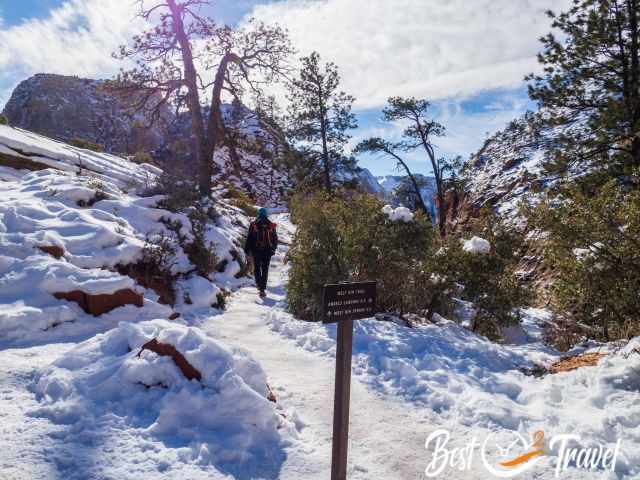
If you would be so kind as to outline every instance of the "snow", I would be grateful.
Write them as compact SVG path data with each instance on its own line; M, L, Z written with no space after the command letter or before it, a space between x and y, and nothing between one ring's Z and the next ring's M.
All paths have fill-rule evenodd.
M521 370L533 367L534 363L548 366L560 358L559 353L537 342L511 346L498 346L452 322L444 321L437 325L429 325L408 329L391 322L383 323L372 319L356 322L354 334L354 371L359 380L378 392L395 397L400 396L408 402L437 413L443 426L452 430L467 429L467 438L493 431L515 431L525 436L541 428L549 438L555 434L572 433L581 436L583 446L604 445L612 448L619 437L623 441L623 453L618 460L617 471L630 475L640 475L640 410L636 401L640 386L640 354L628 354L640 345L638 338L624 350L606 357L597 366L540 378L527 375ZM275 310L266 317L272 329L301 348L330 358L335 354L335 327L297 321L288 314ZM554 478L554 464L556 452L551 452L545 469L534 478ZM597 473L574 471L566 478L603 478ZM541 314L537 321L545 321L548 312L531 309L526 312L531 324L536 313Z
M266 374L247 352L227 347L197 329L157 320L135 324L122 322L117 328L82 343L36 374L33 389L40 406L31 412L31 416L50 419L53 423L64 426L58 435L61 441L79 443L87 436L94 436L96 425L138 434L150 441L181 446L190 457L205 465L212 464L221 470L256 469L264 463L282 458L282 447L293 440L289 432L295 430L279 413L274 403L267 400ZM154 338L174 346L202 375L202 380L187 380L171 358L146 350L138 355L143 344ZM99 471L100 464L88 467L88 477Z
M79 148L24 130L0 124L0 153L31 161L43 167L51 167L63 171L75 173L87 171L102 179L117 183L119 187L142 186L149 184L161 171L157 168L148 164L139 165L122 158L106 153L99 153Z
M390 221L402 221L406 223L410 222L414 219L414 214L408 208L400 206L401 207L394 208L390 205L385 205L382 210L383 213L387 215Z
M470 239L464 242L463 249L466 252L473 254L486 254L490 253L491 249L491 244L486 240L479 237L475 236Z
M181 224L180 233L186 240L191 238L191 223L187 215L172 213L157 206L164 196L142 197L123 191L115 181L49 169L32 172L3 168L0 172L0 252L0 342L32 344L57 338L80 338L115 326L117 322L128 317L142 321L157 318L168 318L173 312L172 308L159 304L157 294L140 286L132 279L117 272L118 267L137 262L142 259L148 241L163 235L172 235L167 226L168 222ZM200 308L211 308L222 288L233 289L247 282L246 278L236 278L243 255L241 245L249 220L241 211L217 199L216 206L219 216L216 223L208 225L205 242L215 244L217 257L228 266L210 280L194 276L194 268L181 246L176 243L176 254L170 267L173 274L178 276L179 303L174 308L182 313ZM54 294L79 290L89 295L110 294L124 289L131 289L145 296L143 309L130 306L122 307L97 318L87 314L74 302L55 299ZM60 247L64 253L59 259L43 251L39 247ZM181 301L186 296L191 297L191 305Z
M181 311L200 309L202 308L206 309L211 308L212 305L217 303L218 295L222 292L220 288L206 279L199 276L195 275L177 282L177 290L184 293L181 295L182 305ZM190 303L186 304L184 302L185 295L189 298Z
M382 189L382 197L394 206L398 206L400 202L398 198L398 189L409 178L406 176L402 176L389 175L376 177L377 183ZM436 186L434 177L426 176L419 174L413 174L418 182L424 183L424 186L420 188L422 198L430 213L432 218L436 218Z

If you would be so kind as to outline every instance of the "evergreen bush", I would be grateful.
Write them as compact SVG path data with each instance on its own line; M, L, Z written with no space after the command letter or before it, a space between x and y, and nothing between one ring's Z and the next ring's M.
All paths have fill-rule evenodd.
M246 193L240 190L232 185L227 185L225 191L223 195L224 198L229 200L231 204L241 209L244 213L250 217L254 217L257 216L257 211L258 211L253 202Z
M433 311L434 306L442 301L444 292L451 286L432 275L433 267L433 229L429 221L421 214L416 215L412 221L391 221L383 211L383 204L373 196L358 194L332 197L324 193L317 193L310 196L297 195L291 202L292 214L297 224L295 238L289 254L291 266L288 288L288 299L290 310L301 319L317 320L321 319L322 285L344 281L378 280L378 306L381 311L403 315L408 312L429 316Z
M504 225L491 212L484 212L483 216L468 227L467 231L450 235L443 241L442 248L438 253L438 261L434 263L434 273L460 286L457 293L459 299L471 302L476 313L472 323L472 330L498 340L501 335L501 328L519 322L518 309L531 301L531 294L519 283L515 274L519 260L525 248L524 235L515 230ZM491 246L490 252L480 253L465 250L464 245L466 240L476 235L488 241Z
M637 174L628 181L610 180L601 187L575 185L565 188L561 196L544 201L541 205L526 212L532 227L543 233L540 237L545 249L544 261L555 271L552 305L562 323L574 330L579 326L584 336L605 340L625 338L640 334L640 192L637 187L640 178Z

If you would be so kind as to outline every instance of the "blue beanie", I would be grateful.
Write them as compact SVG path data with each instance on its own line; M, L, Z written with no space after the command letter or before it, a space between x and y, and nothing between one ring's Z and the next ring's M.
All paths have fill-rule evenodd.
M262 207L263 208L259 208L258 213L258 218L261 219L266 219L268 216L268 211L266 208Z

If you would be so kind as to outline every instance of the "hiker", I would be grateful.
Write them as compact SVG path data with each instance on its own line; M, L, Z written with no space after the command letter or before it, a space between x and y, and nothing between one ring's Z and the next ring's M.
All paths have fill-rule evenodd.
M265 290L267 285L269 265L272 257L275 253L278 245L278 239L276 229L276 224L272 222L268 219L268 212L266 208L259 208L258 213L257 220L251 223L249 229L245 245L245 253L253 258L255 281L261 298L266 296Z

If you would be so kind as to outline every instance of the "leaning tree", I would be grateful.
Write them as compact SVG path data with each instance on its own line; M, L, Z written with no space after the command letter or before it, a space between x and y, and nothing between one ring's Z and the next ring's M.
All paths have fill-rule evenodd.
M368 139L360 143L357 150L361 152L383 153L391 157L403 166L415 188L420 208L429 214L420 195L418 186L405 161L401 157L399 152L411 152L421 148L425 151L430 163L436 183L438 210L438 226L440 234L443 238L446 233L446 207L445 202L446 180L445 176L453 167L452 163L442 158L436 157L433 141L434 138L443 136L446 128L429 116L430 103L426 100L413 98L391 97L388 101L388 106L383 109L383 119L388 122L400 122L406 126L402 134L402 140L394 143L377 138Z
M390 142L378 137L374 137L361 141L354 150L355 154L364 153L378 153L383 154L392 158L397 162L397 166L403 168L410 182L417 206L429 218L431 218L431 214L424 202L421 192L421 187L415 176L411 171L405 159L401 156L401 152L406 150L403 142Z
M252 21L245 27L234 28L219 24L202 13L202 7L212 5L212 0L139 0L139 14L150 26L145 32L134 36L130 44L121 46L115 57L135 63L132 69L121 72L111 86L120 94L132 99L132 110L145 111L152 122L160 120L166 110L171 109L178 115L186 111L190 116L194 155L198 166L198 184L201 195L210 196L214 152L224 139L224 125L221 110L223 95L240 100L247 91L258 95L264 85L276 81L288 72L287 60L294 53L287 34L282 28Z

